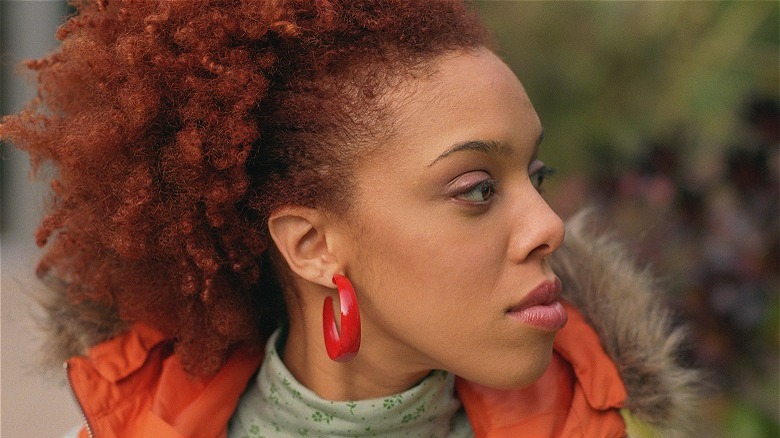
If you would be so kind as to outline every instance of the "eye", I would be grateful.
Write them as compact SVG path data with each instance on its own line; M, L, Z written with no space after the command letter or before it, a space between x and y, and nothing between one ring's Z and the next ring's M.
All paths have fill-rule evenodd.
M496 182L495 180L489 179L490 180L485 180L472 187L467 191L462 193L457 196L460 199L471 202L480 203L487 202L494 194Z
M535 160L529 168L529 175L532 185L541 193L543 190L542 186L545 179L550 177L555 174L556 170L553 168L547 166L539 160Z

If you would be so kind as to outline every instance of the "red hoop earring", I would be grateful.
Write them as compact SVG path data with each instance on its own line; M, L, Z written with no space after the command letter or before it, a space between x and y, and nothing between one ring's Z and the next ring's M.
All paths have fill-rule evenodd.
M326 349L329 357L333 360L339 362L347 362L356 356L360 347L361 335L361 327L359 309L356 294L350 281L344 275L336 274L332 280L337 287L340 302L341 324L341 334L337 329L330 296L326 297L323 306L323 327Z

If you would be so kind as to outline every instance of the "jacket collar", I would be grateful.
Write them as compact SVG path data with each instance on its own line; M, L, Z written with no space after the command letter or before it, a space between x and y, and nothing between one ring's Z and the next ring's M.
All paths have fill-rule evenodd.
M626 401L626 391L615 366L600 344L598 336L576 308L564 303L569 317L567 324L556 336L552 361L544 375L530 386L518 390L504 391L491 389L458 378L456 387L477 437L527 436L542 437L620 437L625 435L625 425L618 411Z
M74 357L67 362L69 379L75 396L87 423L87 428L93 437L124 436L152 436L161 438L200 437L225 437L227 425L249 380L263 359L260 355L239 351L230 356L217 374L208 378L192 379L184 370L177 355L173 354L170 342L159 332L141 324L135 324L128 332L97 345L89 350L86 356Z
M188 377L163 335L151 328L136 323L129 332L90 349L87 357L74 358L69 362L75 371L72 383L75 393L96 436L111 435L117 431L134 431L130 435L165 437L206 437L225 436L227 425L249 380L258 367L262 357L241 351L234 353L214 377L195 380ZM456 388L477 436L568 436L623 436L626 427L617 411L626 400L626 392L617 370L601 346L597 335L576 309L565 303L569 317L568 324L555 337L553 359L546 373L531 386L515 391L494 390L460 379L456 383Z

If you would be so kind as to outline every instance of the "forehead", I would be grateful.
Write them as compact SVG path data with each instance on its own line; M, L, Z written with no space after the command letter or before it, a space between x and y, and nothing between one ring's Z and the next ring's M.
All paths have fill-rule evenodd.
M437 155L456 143L472 140L486 140L516 145L535 144L542 130L540 121L524 89L512 71L495 55L485 48L472 52L460 52L444 55L433 61L433 74L408 80L403 85L389 92L386 97L394 120L392 138L386 148L380 148L387 153L400 154L406 153Z

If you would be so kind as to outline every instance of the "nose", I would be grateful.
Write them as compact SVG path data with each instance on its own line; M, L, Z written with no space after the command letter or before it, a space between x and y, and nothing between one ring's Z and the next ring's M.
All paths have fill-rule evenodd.
M515 262L521 262L531 259L541 259L550 255L562 245L565 232L563 221L549 206L539 193L534 191L530 199L518 206L515 211L515 219L509 249L510 258Z

